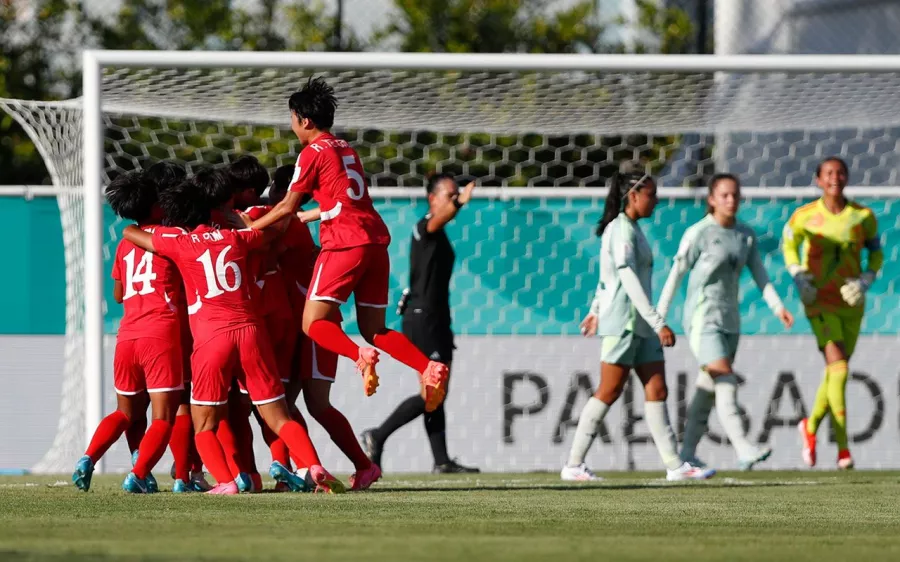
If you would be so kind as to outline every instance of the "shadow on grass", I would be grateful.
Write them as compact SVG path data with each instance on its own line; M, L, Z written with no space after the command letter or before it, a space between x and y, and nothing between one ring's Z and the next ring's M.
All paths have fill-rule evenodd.
M448 486L444 487L428 486L399 486L370 488L366 493L417 492L469 492L478 491L501 492L556 491L563 492L584 491L588 490L599 491L605 490L614 491L624 490L669 489L701 491L713 488L761 488L799 486L795 483L785 482L753 482L741 483L713 482L693 482L677 483L655 482L640 484L615 484L611 483L595 484L549 485L511 486Z

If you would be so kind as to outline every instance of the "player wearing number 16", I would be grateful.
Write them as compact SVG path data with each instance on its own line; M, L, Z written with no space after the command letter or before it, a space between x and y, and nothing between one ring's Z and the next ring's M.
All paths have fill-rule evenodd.
M361 159L348 143L330 133L337 104L333 89L319 78L310 81L289 99L292 129L304 147L299 156L289 193L267 214L250 225L254 228L265 228L295 213L304 195L311 194L319 206L316 214L321 221L320 238L322 249L314 268L312 281L303 315L302 329L316 344L353 360L363 375L365 391L369 396L374 393L378 383L375 368L379 352L373 347L358 347L333 319L335 310L349 299L351 293L355 294L358 326L365 340L420 373L422 393L428 413L433 411L443 402L449 370L445 364L430 360L402 334L385 328L385 310L388 305L388 291L390 267L387 247L391 236L368 195Z

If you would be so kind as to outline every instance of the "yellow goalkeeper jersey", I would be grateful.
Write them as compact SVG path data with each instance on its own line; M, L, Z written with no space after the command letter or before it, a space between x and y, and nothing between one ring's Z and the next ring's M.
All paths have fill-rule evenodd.
M784 259L787 266L802 265L813 277L813 283L818 290L816 302L806 307L807 316L851 308L841 299L840 288L847 279L858 278L863 271L861 255L863 247L868 250L867 269L877 273L883 262L883 254L880 246L875 215L870 209L850 200L840 213L834 214L827 209L822 199L800 207L794 212L784 229L783 238ZM864 302L857 307L862 314Z

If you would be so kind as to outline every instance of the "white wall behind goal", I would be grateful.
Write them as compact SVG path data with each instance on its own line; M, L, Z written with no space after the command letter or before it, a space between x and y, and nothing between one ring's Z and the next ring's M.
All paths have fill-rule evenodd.
M599 340L559 336L459 336L447 407L449 452L463 462L480 466L483 470L510 472L558 469L565 460L580 410L598 381ZM742 341L736 369L745 380L740 393L752 441L773 445L775 454L762 468L783 469L801 468L796 422L809 410L824 367L811 336L746 336ZM0 468L33 466L50 445L57 425L63 364L63 337L0 337L0 428ZM863 337L851 362L852 379L848 388L848 425L854 440L852 449L859 468L900 468L900 351L896 337ZM604 429L588 456L589 465L599 470L661 470L661 464L642 417L643 397L638 385L632 385L606 418ZM364 398L360 379L349 362L343 360L333 392L333 402L348 418L357 432L380 423L400 401L417 390L416 376L408 369L386 358L380 365L381 387L373 398ZM387 472L428 471L433 465L422 422L418 420L396 433L386 445L384 467ZM670 416L678 428L683 426L697 368L683 341L667 353ZM699 457L719 469L734 469L737 463L731 448L717 437L704 439L698 450ZM313 438L327 467L347 474L353 468L312 419ZM108 454L107 470L124 472L130 464L123 438ZM827 421L820 431L820 467L833 468L837 449L829 442ZM262 471L271 460L260 438L256 437L256 456ZM107 366L106 412L115 407ZM713 436L723 435L713 411L710 428ZM166 455L156 472L166 473L170 461ZM111 363L111 347L106 356Z

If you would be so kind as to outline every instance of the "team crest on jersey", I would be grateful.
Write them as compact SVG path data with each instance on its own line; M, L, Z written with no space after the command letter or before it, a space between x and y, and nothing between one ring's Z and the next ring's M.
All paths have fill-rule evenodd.
M430 356L429 358L434 361L439 361L441 360L441 356L439 352L438 351L434 351Z

